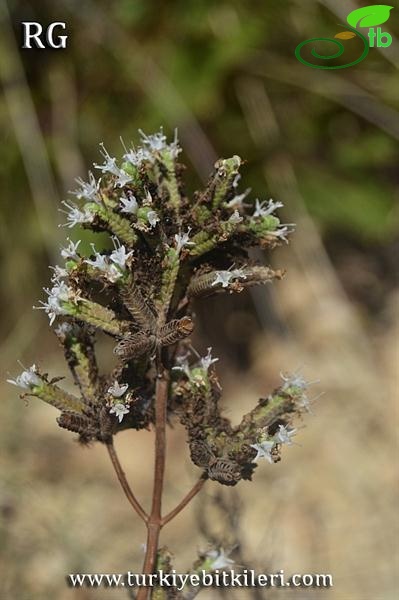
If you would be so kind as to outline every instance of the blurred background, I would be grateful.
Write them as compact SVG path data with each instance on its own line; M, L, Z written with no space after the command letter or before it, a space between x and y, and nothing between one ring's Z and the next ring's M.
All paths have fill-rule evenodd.
M311 388L310 397L320 396L296 437L298 445L286 449L279 465L259 464L253 481L228 490L209 482L200 497L164 531L162 541L176 554L174 568L185 573L195 559L197 550L212 542L233 550L236 562L264 572L332 573L335 586L329 590L300 590L203 592L201 598L277 599L388 600L395 598L399 586L394 577L398 549L396 408L399 321L398 304L399 9L396 5L383 29L393 36L392 47L373 50L357 67L332 71L313 70L296 61L294 49L303 39L335 35L351 10L364 5L351 0L222 1L64 0L1 0L0 68L2 81L0 166L1 182L0 243L0 428L0 530L0 600L104 600L127 597L124 590L67 588L66 573L140 571L145 531L124 497L102 446L83 449L55 423L56 411L34 399L24 402L4 380L20 372L19 360L28 366L35 361L52 376L67 374L61 351L43 313L32 310L50 279L48 265L56 262L66 235L87 240L87 233L58 228L60 202L99 157L98 144L103 141L112 154L123 154L120 139L138 141L138 127L150 133L162 126L169 135L178 126L189 191L201 186L217 157L237 154L246 159L241 186L253 188L251 197L284 201L284 221L298 223L290 244L273 253L271 265L288 269L285 280L250 294L218 298L197 307L199 324L194 345L201 353L212 344L223 386L225 413L235 422L280 381L279 373L301 368L307 379L320 381ZM122 463L137 495L148 505L151 485L151 432L124 432L115 440ZM169 435L169 465L164 507L171 508L199 475L188 459L182 429L176 425ZM66 21L69 38L66 50L21 50L21 21Z

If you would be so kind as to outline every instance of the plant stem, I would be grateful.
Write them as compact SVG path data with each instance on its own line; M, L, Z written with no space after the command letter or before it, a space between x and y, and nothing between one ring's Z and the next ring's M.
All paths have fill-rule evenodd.
M161 510L166 454L166 417L169 379L167 371L161 367L159 360L158 367L159 367L156 385L155 402L155 456L154 475L153 494L151 511L147 523L147 536L146 553L143 566L142 573L146 575L153 573L155 567L157 555L159 536L162 525ZM145 587L140 587L137 596L137 600L147 600L150 589Z
M165 525L181 512L185 507L195 496L202 488L206 480L206 477L201 477L176 507L165 516L163 517L161 522L161 526Z
M116 473L119 481L126 496L128 500L142 520L147 523L149 518L147 514L142 507L136 498L128 483L124 472L122 468L112 440L108 442L107 441L106 445L110 458Z

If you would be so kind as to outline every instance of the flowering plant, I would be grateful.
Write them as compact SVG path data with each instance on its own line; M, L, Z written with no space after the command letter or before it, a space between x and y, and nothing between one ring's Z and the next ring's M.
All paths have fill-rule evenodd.
M103 164L93 166L101 173L98 180L91 171L87 182L79 179L74 202L64 202L67 228L79 225L96 232L109 232L113 248L100 252L93 243L91 256L83 256L79 250L80 242L69 241L60 253L65 264L53 267L52 285L44 290L49 298L39 307L47 313L61 344L79 394L69 394L34 365L10 382L59 409L58 426L77 433L82 444L99 441L105 445L126 496L146 525L148 531L143 573L151 573L166 561L164 551L159 548L160 530L180 512L208 480L234 487L241 479L250 480L260 458L274 464L280 460L282 446L292 444L294 417L308 410L307 383L300 375L284 376L281 387L263 399L235 426L220 412L221 391L210 347L204 357L195 354L187 339L194 329L192 302L217 293L232 293L281 278L284 272L253 262L247 252L253 246L270 249L286 241L294 227L281 223L275 212L282 203L270 201L245 202L249 191L239 193L241 159L237 156L218 161L205 189L188 198L184 190L177 137L169 144L162 131L148 136L142 133L142 147L126 150L121 162L110 156L102 145ZM151 511L147 512L138 501L126 479L113 444L113 438L121 430L155 428L154 484ZM198 482L168 515L161 514L165 461L165 429L171 419L178 419L186 429L191 460L199 470ZM96 362L95 341L101 331L113 339L116 364L109 374L100 374ZM197 564L210 570L227 567L231 562L222 549L213 549L201 556ZM136 596L140 600L147 598L150 591L142 587Z

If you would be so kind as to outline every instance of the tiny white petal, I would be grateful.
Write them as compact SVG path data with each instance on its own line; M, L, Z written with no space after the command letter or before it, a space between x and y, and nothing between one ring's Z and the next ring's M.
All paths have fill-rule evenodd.
M76 179L76 181L81 188L71 192L74 195L79 199L83 199L83 198L94 201L98 201L98 193L100 182L100 180L97 182L91 171L89 174L89 182L86 182L81 178Z
M243 221L243 217L239 214L238 210L235 210L233 214L230 217L228 221L233 224L237 224Z
M274 463L273 458L271 452L275 445L274 441L265 440L265 441L259 443L251 444L251 447L257 451L257 455L254 459L255 461L261 458L266 460L271 463Z
M129 408L125 405L122 403L117 402L119 403L116 403L111 407L109 412L114 415L118 418L119 422L122 422L124 415L129 413Z
M116 398L119 398L124 395L124 394L128 388L128 384L124 384L120 385L118 381L115 381L107 390L109 394Z
M208 346L208 352L206 356L202 358L201 359L201 364L202 368L208 371L209 367L213 364L219 360L219 358L212 358L211 352L212 348Z
M81 242L81 240L79 240L75 243L68 238L67 237L67 241L69 241L69 243L67 247L61 249L61 255L65 260L70 259L78 260L79 256L77 252L78 247Z
M137 212L138 208L138 204L135 196L131 194L129 197L123 196L120 199L120 203L119 205L121 212L129 214L134 214Z
M288 430L286 427L280 424L278 432L275 434L275 438L276 442L283 444L290 445L294 444L293 443L291 439L296 433L297 429Z
M192 246L196 243L188 241L190 240L189 235L191 231L191 228L189 227L187 232L183 233L175 234L176 248L177 253L179 254L184 247L187 246Z
M126 263L131 256L133 255L133 251L126 252L126 249L124 245L121 245L121 246L117 248L112 252L110 256L110 260L121 268L123 269L126 267Z
M230 566L234 564L235 561L229 558L226 552L222 548L219 550L212 550L207 552L206 556L212 559L211 568L212 570L223 569Z
M269 201L265 201L261 202L257 198L255 201L255 210L252 217L262 217L271 215L276 209L283 207L282 203L278 201L276 202L271 199Z
M93 221L94 215L90 211L85 208L81 210L74 205L68 204L65 200L61 203L69 209L67 211L59 210L67 215L67 222L62 225L71 228L77 225L85 223L89 223Z
M226 270L222 271L218 271L216 272L216 276L213 282L212 281L212 286L215 286L221 284L222 288L227 288L230 282L234 277L234 276L233 272Z
M147 218L149 223L151 227L154 227L160 220L156 212L152 210L150 210L147 214Z
M17 376L15 380L11 379L7 379L7 382L13 385L29 390L36 386L42 385L42 380L37 374L37 370L36 365L33 364L30 368L25 370L18 376Z

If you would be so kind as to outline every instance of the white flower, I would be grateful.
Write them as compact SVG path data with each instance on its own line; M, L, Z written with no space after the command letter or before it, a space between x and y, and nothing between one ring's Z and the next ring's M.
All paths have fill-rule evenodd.
M175 234L174 239L175 237L176 245L176 250L178 254L180 253L182 249L186 246L191 246L195 245L195 243L189 241L189 235L191 231L191 227L189 227L187 233L183 233Z
M230 282L234 277L234 273L233 272L228 270L223 270L225 271L217 271L216 273L216 277L212 283L212 286L217 286L215 285L221 284L223 288L227 288Z
M91 171L89 174L89 182L86 182L81 178L76 179L76 181L81 188L69 193L75 195L79 199L85 198L91 200L96 201L98 196L98 192L100 183L100 180L97 182Z
M78 260L79 256L77 252L78 247L81 242L81 240L79 240L75 243L68 238L67 237L67 241L69 241L69 245L66 247L61 249L61 255L65 260L69 259Z
M116 164L116 158L111 156L105 148L103 143L100 144L101 149L101 153L105 159L103 165L94 164L94 168L101 170L102 174L108 172L114 175L119 175L119 169Z
M250 192L250 188L249 187L246 191L241 194L238 194L233 197L230 201L226 203L226 207L229 208L233 208L242 209L243 207L243 202L246 197Z
M251 444L251 447L257 451L257 456L252 460L264 459L273 464L273 458L271 452L275 445L275 442L270 440L266 440L259 443Z
M184 372L187 377L190 378L191 373L190 371L190 367L188 361L188 359L190 354L188 351L187 353L183 355L177 356L176 361L177 364L173 367L172 366L172 370L180 371Z
M124 384L120 385L118 381L116 381L108 388L107 392L116 398L120 398L126 391L128 388L128 384Z
M72 299L76 300L78 297L73 290L66 285L65 282L59 282L50 289L44 287L44 291L48 294L48 298L47 302L39 301L42 306L33 308L45 310L49 317L50 321L50 325L52 325L57 315L68 314L68 310L63 306L63 302L67 302Z
M245 273L243 268L239 268L237 269L233 269L230 271L232 274L234 278L241 279L247 279L247 275Z
M283 379L284 383L282 387L283 391L285 391L291 387L297 387L304 391L311 383L306 381L302 374L296 371L292 374L286 374L280 373L280 377Z
M122 269L125 269L127 260L132 256L133 252L133 251L126 252L126 249L124 245L121 245L121 246L117 248L111 253L110 257L109 257L111 261Z
M309 386L319 382L320 380L306 381L302 374L297 369L294 373L290 374L279 373L284 382L281 389L285 392L291 388L297 388L301 393L300 397L296 401L298 407L304 409L310 413L312 412L310 406L311 402L307 396L306 391ZM312 403L314 400L312 398Z
M120 203L119 205L121 212L129 214L134 214L137 212L138 208L138 204L136 199L134 195L130 193L129 197L123 196L120 199Z
M252 217L262 217L271 215L277 208L283 207L283 205L280 201L275 202L271 199L268 201L259 202L257 198L255 201L255 210Z
M219 360L219 358L212 358L211 352L212 348L208 347L207 349L208 351L206 356L201 358L201 367L207 371L211 365Z
M11 379L7 379L7 382L27 390L31 389L36 386L42 385L42 380L37 374L37 369L35 363L28 369L23 371L15 380Z
M121 188L131 181L131 176L121 169L120 172L117 177L115 182L115 186Z
M207 557L212 559L211 568L212 570L223 569L230 566L234 564L234 560L230 559L222 547L220 550L212 550L207 552L206 555Z
M131 176L127 174L124 170L119 168L116 163L116 157L111 157L105 148L103 142L100 145L102 149L101 152L104 158L104 164L100 165L94 164L95 169L100 169L102 173L110 173L116 177L115 185L118 187L124 187L127 183L131 181Z
M154 227L160 220L156 212L152 210L150 210L147 214L147 218L149 223L151 227Z
M243 217L239 214L238 210L235 210L233 214L229 217L228 222L232 223L233 224L237 224L243 221Z
M294 444L293 443L291 439L296 433L297 429L288 430L286 427L280 424L279 427L279 431L274 435L276 442L283 444L290 445Z
M107 278L112 282L116 281L122 277L122 273L120 269L114 264L110 264L107 256L100 253L95 250L94 244L91 244L93 251L94 255L94 259L85 259L84 262L97 269L104 273Z
M137 150L131 149L124 154L123 158L135 166L140 166L142 162L148 160L152 160L151 153L147 149L139 147Z
M94 244L91 244L92 249L94 254L94 260L92 259L85 259L84 262L89 265L102 271L107 271L107 270L109 266L107 259L107 257L96 251L95 248Z
M125 405L122 403L118 402L113 405L110 409L110 414L115 414L119 421L121 423L124 417L124 415L129 413L129 408Z
M61 279L68 276L68 272L65 268L58 266L60 265L57 265L53 266L48 267L54 271L54 272L52 276L51 281L57 284L60 283L60 279Z
M109 264L105 272L107 279L113 283L115 282L122 277L122 273L119 267L118 267L114 264Z
M65 322L63 322L55 328L55 330L56 334L60 336L73 334L74 331L76 331L75 327L71 323Z
M88 209L81 210L74 205L68 204L66 201L62 201L62 204L70 210L67 211L60 209L60 211L67 215L67 222L61 226L63 226L71 228L79 224L93 222L94 216Z
M233 181L232 185L234 188L238 187L239 182L241 178L241 174L239 173L237 173Z
M146 135L142 130L139 130L143 143L150 151L155 152L159 152L166 149L170 150L173 158L176 158L181 151L178 140L177 135L177 130L175 130L175 135L174 140L171 144L167 144L167 139L161 126L160 132L150 135Z
M273 231L269 231L268 234L277 238L281 239L285 242L288 243L288 241L287 236L293 232L294 230L295 224L284 224L286 225L281 225L280 227Z

